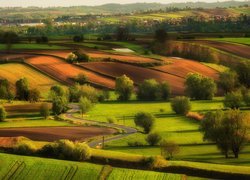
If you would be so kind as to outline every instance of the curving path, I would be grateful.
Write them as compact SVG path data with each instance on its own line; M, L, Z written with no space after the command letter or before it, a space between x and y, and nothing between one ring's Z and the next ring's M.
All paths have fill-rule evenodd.
M136 129L131 127L115 124L108 123L96 121L81 119L83 118L74 117L73 114L79 111L78 105L73 104L69 104L70 110L64 115L68 118L72 120L81 120L81 122L86 123L93 125L97 125L109 127L113 128L117 128L121 129L126 133L122 134L116 135L112 137L107 137L109 138L104 139L104 142L108 142L115 140L118 140L123 138L129 135L136 133L137 131ZM87 144L91 147L96 147L98 144L103 142L102 140L95 140L90 142Z

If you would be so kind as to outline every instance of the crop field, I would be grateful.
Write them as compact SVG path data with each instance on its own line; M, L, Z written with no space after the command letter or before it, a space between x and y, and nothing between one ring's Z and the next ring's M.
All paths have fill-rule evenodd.
M57 79L62 82L69 84L73 83L72 77L73 78L76 76L81 73L86 75L90 83L109 88L113 89L114 87L114 80L107 78L92 72L76 66L63 61L63 60L57 58L44 56L40 56L32 58L31 58L25 61L28 63L42 71Z
M171 74L184 78L186 77L188 73L198 73L208 77L210 77L214 79L218 79L218 73L217 71L198 62L190 60L184 59L165 58L164 60L170 63L166 64L168 65L159 66L152 68L154 69Z
M213 47L220 50L225 51L238 56L250 59L250 47L246 45L237 44L233 43L225 42L212 41L204 40L196 40L198 41L193 41L193 42L202 44Z
M142 82L146 79L154 79L158 81L167 81L170 85L172 89L173 94L183 94L184 92L184 79L170 74L164 73L150 69L143 68L130 65L123 64L117 63L97 62L95 63L83 63L80 65L93 71L101 73L110 76L114 77L118 77L124 74L131 78L134 82L138 83L137 84Z
M40 90L44 98L47 98L47 94L51 86L56 85L54 84L59 84L58 82L43 74L35 70L30 67L23 64L13 63L9 63L7 64L1 64L0 67L0 78L3 78L8 79L11 84L12 90L13 88L14 90L16 81L24 77L28 79L30 87L32 88L36 88Z
M20 156L14 155L0 154L0 179L25 179L29 180L38 179L53 179L57 180L62 179L79 179L98 180L102 172L103 166L84 162L74 162L58 160L48 159L43 158L31 157ZM124 177L127 179L136 178L151 179L151 178L159 180L170 179L182 179L183 175L162 173L146 171L138 170L123 169L119 168L113 168L110 174L106 179L114 180L114 175L119 175L118 179Z
M118 168L115 168L111 173L108 178L108 180L126 180L137 179L150 180L154 179L155 180L171 179L172 180L182 180L183 178L180 174L180 176L175 175L177 174L170 174L154 172L142 171L134 170L130 170Z

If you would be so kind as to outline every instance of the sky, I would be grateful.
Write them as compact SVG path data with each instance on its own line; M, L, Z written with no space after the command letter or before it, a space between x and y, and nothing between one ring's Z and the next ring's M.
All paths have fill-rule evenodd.
M198 0L0 0L0 7L13 7L20 6L24 7L31 6L45 7L52 6L70 6L85 5L92 6L105 4L110 3L116 3L123 4L139 2L145 2L150 3L155 2L167 4L167 3L178 2L184 2L188 1L188 2L192 1L194 2ZM215 2L218 0L201 0L199 1L211 2ZM221 0L219 1L223 1L225 0Z

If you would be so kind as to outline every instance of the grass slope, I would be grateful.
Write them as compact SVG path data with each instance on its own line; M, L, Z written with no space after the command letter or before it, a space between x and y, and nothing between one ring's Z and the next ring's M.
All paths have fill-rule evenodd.
M241 44L250 45L250 38L246 38L248 37L244 38L213 38L209 40L213 40L221 42L229 42Z
M56 45L40 44L36 44L30 43L32 44L26 44L23 43L19 44L15 44L11 46L11 49L14 50L59 50L68 49L65 47ZM0 44L0 50L4 50L6 49L6 45L4 44Z

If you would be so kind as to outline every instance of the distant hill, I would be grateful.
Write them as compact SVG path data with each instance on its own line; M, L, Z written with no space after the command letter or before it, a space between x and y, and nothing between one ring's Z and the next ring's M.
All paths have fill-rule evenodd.
M250 1L227 1L225 2L215 2L211 3L201 2L176 3L167 4L153 3L147 3L121 4L108 4L97 6L83 6L61 7L51 7L45 8L33 7L21 8L23 7L1 8L0 6L0 18L18 19L40 19L48 17L52 17L53 18L64 15L75 15L98 14L107 14L128 13L141 11L154 10L160 10L160 9L164 10L168 7L185 8L185 7L196 8L214 8L218 7L222 8L235 7L246 5L250 6Z

